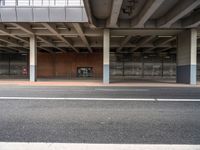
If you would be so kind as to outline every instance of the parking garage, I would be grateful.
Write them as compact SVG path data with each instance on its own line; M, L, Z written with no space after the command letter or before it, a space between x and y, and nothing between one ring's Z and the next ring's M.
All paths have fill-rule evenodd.
M19 0L17 1L6 0L1 2L0 15L1 13L0 33L0 77L16 79L23 78L35 81L39 78L55 79L60 78L68 80L75 79L90 79L103 80L104 83L130 81L145 79L154 81L158 79L164 80L168 79L182 83L196 84L196 79L200 78L200 55L198 55L199 42L198 17L198 13L199 0L181 2L181 7L186 9L179 9L179 1L159 1L155 0L150 2L146 1L123 1L106 1L102 0L88 1L77 1L73 3L69 0L65 0L62 2L57 0L52 3L38 0L32 1L26 4ZM106 5L104 12L97 8L101 8ZM164 17L168 18L165 20L161 19ZM188 19L192 17L192 21Z

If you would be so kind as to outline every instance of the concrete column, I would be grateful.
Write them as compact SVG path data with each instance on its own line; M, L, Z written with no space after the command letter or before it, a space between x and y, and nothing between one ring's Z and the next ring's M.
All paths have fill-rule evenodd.
M30 62L30 66L29 71L30 81L35 82L37 79L37 47L36 36L34 35L33 34L30 38L30 58L29 56Z
M110 81L110 30L108 29L104 29L103 42L103 82L104 84L108 84Z
M188 29L178 34L178 39L177 58L177 83L196 84L197 77L196 73L197 71L197 30L195 29Z

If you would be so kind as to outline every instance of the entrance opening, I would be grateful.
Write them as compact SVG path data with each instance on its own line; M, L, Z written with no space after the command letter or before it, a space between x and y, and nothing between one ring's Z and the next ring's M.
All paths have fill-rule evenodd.
M77 70L77 77L92 77L93 75L93 68L91 67L78 67Z

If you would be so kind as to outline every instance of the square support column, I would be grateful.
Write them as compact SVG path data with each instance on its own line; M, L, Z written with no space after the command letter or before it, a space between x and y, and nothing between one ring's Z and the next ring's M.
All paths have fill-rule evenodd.
M35 35L31 35L30 38L30 54L29 58L30 60L29 73L29 77L31 82L35 82L37 79L37 44L36 37Z
M197 41L197 30L195 29L188 29L178 34L178 39L177 58L177 76L176 74L177 79L177 83L196 84L197 80Z
M103 38L103 82L104 84L108 84L110 81L110 30L108 29L104 29Z

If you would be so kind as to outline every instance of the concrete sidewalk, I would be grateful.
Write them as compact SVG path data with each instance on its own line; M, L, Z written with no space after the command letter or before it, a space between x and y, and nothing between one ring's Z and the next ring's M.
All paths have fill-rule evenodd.
M175 81L171 80L150 80L146 79L142 80L121 81L117 82L112 82L109 84L104 84L103 85L102 80L58 80L54 79L52 80L44 79L40 79L36 82L29 82L29 80L25 79L1 79L0 81L0 85L9 85L28 86L81 86L86 86L91 87L89 86L100 87L108 86L113 87L200 87L200 83L199 81L197 85L179 84L175 83Z

